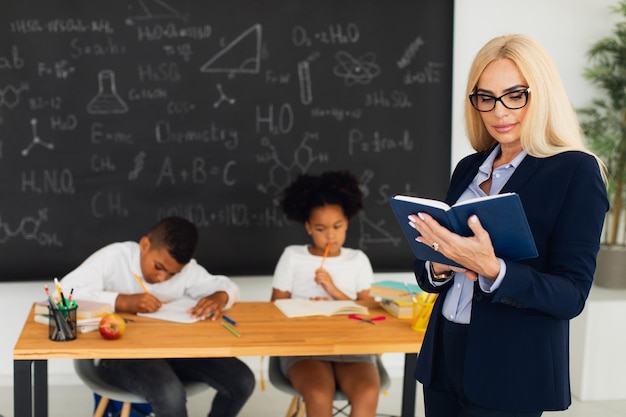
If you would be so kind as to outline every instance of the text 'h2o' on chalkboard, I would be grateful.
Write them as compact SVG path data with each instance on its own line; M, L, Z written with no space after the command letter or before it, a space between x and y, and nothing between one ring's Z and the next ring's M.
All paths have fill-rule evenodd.
M364 211L352 221L346 246L361 248L369 255L376 271L410 270L413 258L386 200L398 192L443 198L449 177L453 0L252 1L152 0L117 1L72 0L0 1L0 280L8 281L39 279L66 274L96 249L115 241L138 240L157 219L174 214L191 219L201 233L197 260L211 272L237 275L270 274L285 245L310 242L301 225L287 222L276 203L283 189L301 173L317 174L330 169L349 169L360 178L366 195Z

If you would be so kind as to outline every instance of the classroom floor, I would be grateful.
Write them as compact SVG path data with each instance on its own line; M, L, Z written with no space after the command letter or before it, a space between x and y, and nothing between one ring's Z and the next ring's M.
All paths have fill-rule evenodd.
M91 393L85 386L56 386L50 387L49 398L49 411L50 417L87 417L91 415L93 405ZM270 384L266 383L266 390L257 389L240 414L240 417L281 417L285 416L291 397L273 388ZM571 408L564 412L546 412L543 416L552 417L626 417L626 401L580 402L575 400ZM380 416L398 415L400 411L402 380L398 378L392 378L392 383L387 395L382 395L379 403L378 412ZM208 405L212 398L212 391L207 391L189 399L189 417L205 417L208 412ZM9 387L0 387L0 417L13 417L13 389ZM423 417L424 413L422 403L421 389L418 385L416 416Z

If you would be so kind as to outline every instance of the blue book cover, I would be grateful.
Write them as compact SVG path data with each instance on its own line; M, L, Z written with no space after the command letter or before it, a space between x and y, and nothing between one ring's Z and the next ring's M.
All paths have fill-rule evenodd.
M401 195L397 195L389 199L389 203L416 258L456 266L462 266L444 256L439 252L426 245L415 240L419 235L417 231L409 225L408 216L420 212L428 213L443 226L452 231L463 236L472 236L473 234L466 222L471 215L477 215L481 223L490 235L496 256L506 260L518 260L532 258L538 255L535 243L519 196L515 193L504 193L495 195L471 199L449 206L441 201Z

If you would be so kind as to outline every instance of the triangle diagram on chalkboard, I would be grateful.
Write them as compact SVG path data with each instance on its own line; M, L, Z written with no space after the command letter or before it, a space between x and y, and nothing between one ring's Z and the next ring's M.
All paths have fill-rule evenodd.
M201 72L208 73L246 73L257 74L260 70L261 36L262 29L260 24L256 24L242 33L230 43L223 48L201 67Z
M129 18L128 21L143 20L162 18L178 18L186 21L187 16L182 14L171 6L166 2L161 0L137 0L139 12L138 14Z
M359 248L366 249L368 244L378 244L383 243L387 244L391 243L396 247L403 239L394 236L383 227L384 221L380 223L375 223L367 217L365 213L361 211L358 216L360 234L359 243Z

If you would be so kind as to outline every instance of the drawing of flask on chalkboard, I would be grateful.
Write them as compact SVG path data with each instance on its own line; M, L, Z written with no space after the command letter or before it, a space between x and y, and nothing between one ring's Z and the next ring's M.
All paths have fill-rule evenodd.
M91 100L87 106L87 112L91 114L122 114L128 112L128 106L121 98L116 91L115 78L114 72L110 70L103 70L98 73L99 90L96 96Z

